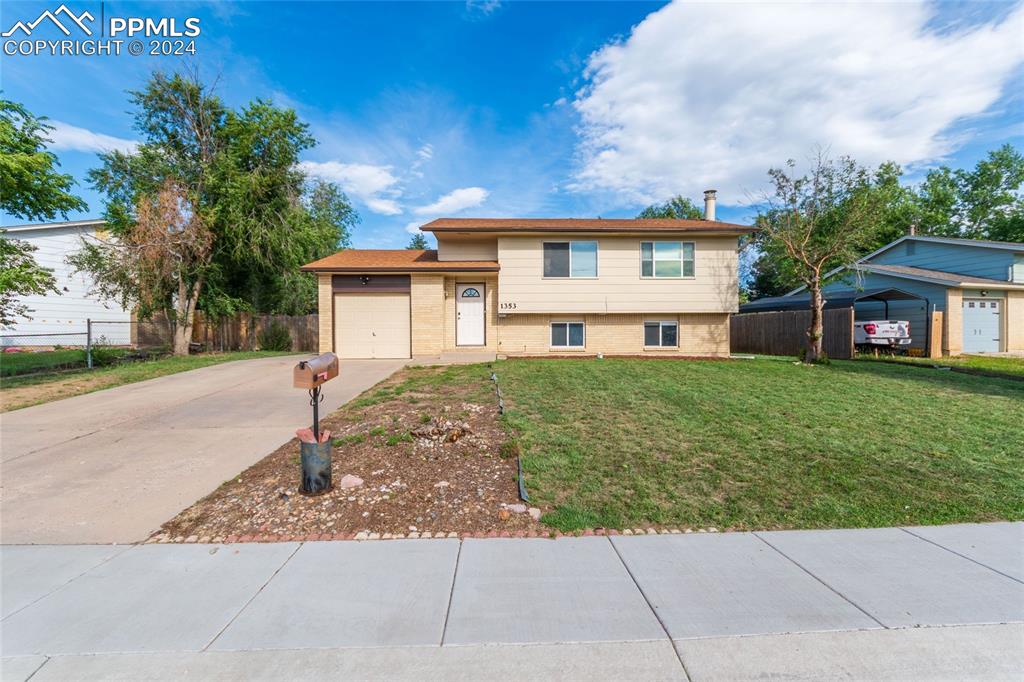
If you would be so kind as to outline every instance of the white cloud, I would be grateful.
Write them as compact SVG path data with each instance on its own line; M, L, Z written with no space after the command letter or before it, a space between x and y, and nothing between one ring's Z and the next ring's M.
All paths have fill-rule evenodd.
M726 202L741 203L746 192L754 193L765 184L767 169L791 158L804 159L817 144L871 165L890 159L905 164L938 160L963 142L948 131L953 124L989 111L1024 58L1024 5L1019 5L1002 21L935 34L926 27L934 9L928 5L904 3L675 3L647 16L625 41L608 45L591 55L585 75L588 83L573 103L581 117L580 166L570 187L578 191L611 190L637 202L662 199L676 193L697 196L701 190L715 187Z
M376 213L384 215L396 215L400 214L404 211L394 199L370 198L365 200L365 203L370 210Z
M440 197L434 203L414 208L412 212L421 217L419 220L407 223L405 230L411 234L417 234L421 225L436 218L452 215L466 209L478 206L485 202L489 195L489 191L481 187L468 187L454 190Z
M417 155L420 160L425 161L430 160L433 156L433 146L428 143L421 146L417 151Z
M347 193L355 197L366 205L373 212L385 215L396 215L403 212L395 199L402 194L398 186L399 180L391 171L391 167L356 163L302 161L298 165L301 170L309 175L336 183Z
M48 122L53 128L48 135L52 142L51 149L59 151L73 151L103 153L115 150L127 153L133 153L139 145L137 141L125 139L98 133L60 121L53 120Z
M492 14L502 6L501 0L466 0L465 5L466 12L471 16L477 15L488 16Z
M415 208L414 212L418 215L439 215L452 214L463 210L481 205L487 198L489 194L488 190L481 187L469 187L457 189L440 197L433 203Z

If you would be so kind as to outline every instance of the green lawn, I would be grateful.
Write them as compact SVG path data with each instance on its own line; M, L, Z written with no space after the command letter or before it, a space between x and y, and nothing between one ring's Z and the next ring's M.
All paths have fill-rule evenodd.
M4 376L0 382L0 411L7 411L104 389L225 362L251 358L290 354L286 353L257 351L259 352L246 352L213 353L139 361L98 368L91 370L83 369L57 373L39 373L16 376ZM0 355L0 362L6 366L7 358ZM37 354L17 353L4 355L45 355ZM61 353L78 351L56 351Z
M935 366L957 368L972 372L996 374L1024 377L1024 358L993 356L966 355L955 357L947 357L934 359L913 357L897 356L886 358L886 361L895 361L928 366ZM872 357L865 357L866 360L872 360Z
M86 352L81 349L63 349L54 351L34 352L14 352L0 353L0 376L6 377L41 371L80 367L86 366Z
M890 364L847 361L810 367L783 360L688 361L607 359L597 360L513 360L494 364L507 402L507 426L517 435L530 499L547 510L545 522L563 530L600 526L617 528L653 525L745 529L891 526L1024 518L1024 383L948 372L932 372ZM481 369L452 368L447 371L476 381Z

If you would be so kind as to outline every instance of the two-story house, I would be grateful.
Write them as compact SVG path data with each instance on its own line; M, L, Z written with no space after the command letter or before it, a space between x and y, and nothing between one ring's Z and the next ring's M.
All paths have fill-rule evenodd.
M888 304L889 318L910 320L912 334L922 346L929 331L935 337L941 334L941 347L944 354L955 355L963 353L1024 351L1024 243L1004 242L909 235L888 244L847 267L827 273L840 278L824 287L825 296L892 288L915 295L919 299L912 301L895 301ZM877 317L882 310L857 308L857 319ZM942 313L942 327L932 329L927 316L934 312ZM787 297L806 296L802 287L788 293Z
M705 220L440 218L422 227L436 236L438 250L344 250L302 268L319 275L319 341L321 352L333 351L343 358L400 358L483 351L501 356L528 355L654 355L729 356L729 317L738 307L738 239L753 228L714 220L714 196L708 196Z

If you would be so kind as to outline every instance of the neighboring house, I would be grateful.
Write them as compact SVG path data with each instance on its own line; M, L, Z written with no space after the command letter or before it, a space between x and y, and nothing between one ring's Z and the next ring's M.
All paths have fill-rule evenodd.
M31 319L20 318L13 327L0 331L5 346L85 345L86 319L128 322L131 314L115 303L104 301L88 293L92 285L91 279L83 273L75 273L65 260L69 255L81 249L81 237L103 238L104 220L81 220L7 227L1 237L20 240L38 247L32 254L38 264L52 270L60 294L33 295L20 298L29 306ZM101 333L109 343L121 345L130 343L131 325L127 324L102 325ZM44 335L36 337L12 338L8 335ZM77 334L78 336L45 336L57 334Z
M845 295L861 290L897 289L921 297L915 301L889 301L889 318L910 320L912 335L924 342L930 312L941 312L943 316L941 329L931 329L932 335L942 333L942 350L944 354L1011 351L1024 351L1024 243L974 240L907 235L862 258L852 265L829 273L836 276L844 270L846 275L824 287L824 294ZM858 320L880 315L881 308L870 309L857 306L856 313ZM789 293L787 297L806 296L802 287Z
M549 219L441 218L422 227L436 236L438 250L345 250L303 267L319 275L320 351L332 351L344 358L394 358L438 356L443 353L483 351L500 355L660 355L727 356L729 352L729 317L738 305L738 239L753 228L714 221L714 195L708 197L707 220Z

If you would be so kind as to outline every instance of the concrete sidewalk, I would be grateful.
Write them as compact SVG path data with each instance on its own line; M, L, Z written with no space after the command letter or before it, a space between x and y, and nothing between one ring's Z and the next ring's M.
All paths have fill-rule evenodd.
M294 436L295 429L311 423L311 411L305 391L292 388L292 368L301 356L282 356L229 362L0 414L0 441L2 488L0 539L4 543L136 542L144 539L163 522L260 459ZM404 360L360 360L344 362L340 375L324 389L323 416L404 366Z
M256 679L347 677L362 679L752 679L766 677L884 679L1020 679L1024 670L1024 523L919 528L539 539L449 539L214 545L64 546L5 546L0 550L3 572L2 652L4 680L181 678Z

